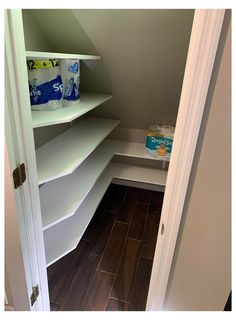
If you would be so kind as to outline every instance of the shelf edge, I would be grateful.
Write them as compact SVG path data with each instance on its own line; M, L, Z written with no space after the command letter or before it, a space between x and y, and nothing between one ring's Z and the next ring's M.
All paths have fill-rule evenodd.
M38 58L50 58L67 59L71 59L88 60L101 60L101 56L93 55L76 54L49 52L45 52L29 51L25 51L25 54L27 58L33 58L31 59Z

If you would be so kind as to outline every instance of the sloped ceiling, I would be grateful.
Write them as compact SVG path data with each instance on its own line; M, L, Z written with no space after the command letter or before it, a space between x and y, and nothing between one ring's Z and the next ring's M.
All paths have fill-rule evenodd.
M50 44L51 49L58 52L93 54L102 55L102 62L81 62L81 87L84 91L112 93L114 99L93 111L95 115L118 118L123 126L142 129L146 129L150 123L166 123L175 124L177 113L192 24L194 10L115 10L81 10L77 9L71 10L56 10L23 10L24 19L30 16L39 29L46 42ZM27 50L43 50L34 43L26 41ZM32 32L35 28L26 26L25 33Z

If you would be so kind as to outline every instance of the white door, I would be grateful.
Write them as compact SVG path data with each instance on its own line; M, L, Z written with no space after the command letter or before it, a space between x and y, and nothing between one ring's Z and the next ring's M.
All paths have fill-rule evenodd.
M147 303L147 310L161 310L164 298L181 217L186 192L206 97L224 15L224 10L196 10L194 18L190 43L185 72L175 134L175 138L168 175L159 231ZM25 64L25 51L22 19L20 10L8 10L6 14L6 47L8 72L6 78L8 82L6 86L9 99L6 114L8 118L6 133L11 169L22 162L26 164L27 172L26 182L14 192L21 194L16 202L17 208L22 206L23 208L19 215L19 226L27 286L30 295L30 287L40 284L40 296L34 306L35 310L49 310L49 304L46 271L39 196L38 192L37 171L34 150L34 143L31 122L30 105L28 96L27 79Z

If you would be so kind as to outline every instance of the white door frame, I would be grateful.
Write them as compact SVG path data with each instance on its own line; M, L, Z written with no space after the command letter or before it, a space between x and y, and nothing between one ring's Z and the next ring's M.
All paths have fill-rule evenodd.
M29 310L34 311L45 310L49 310L49 298L46 269L46 265L42 227L40 203L38 187L37 170L34 149L34 142L32 126L31 111L28 90L28 79L26 67L24 36L21 10L6 10L5 13L5 130L6 146L9 158L9 164L11 172L20 164L24 163L26 167L26 180L23 185L16 189L11 190L14 196L20 241L24 267L24 271L27 288L18 288L18 291L28 291L28 304L24 301L24 305L15 310ZM32 288L37 285L39 286L39 296L35 304L31 308L30 299ZM13 250L8 250L5 255L6 260L17 263L17 258L14 261ZM9 280L13 277L14 268L8 268L6 263L6 270ZM17 287L11 288L11 295L17 294ZM9 246L9 240L6 246L6 250ZM9 212L5 212L7 217ZM13 241L10 244L14 246Z
M169 168L160 224L165 226L163 235L159 229L149 290L146 310L152 311L161 310L165 295L179 227L187 188L200 126L209 84L222 25L225 10L213 10L195 10L194 18L184 78L176 127L175 136ZM14 193L21 192L21 197L16 198L17 207L23 207L19 214L19 226L23 256L28 286L40 285L40 296L33 310L49 310L49 300L47 282L46 267L38 187L36 163L34 149L34 143L27 83L27 74L25 66L25 46L21 10L8 10L6 16L8 26L6 40L6 55L10 73L5 78L9 77L9 83L14 86L6 94L10 102L6 111L8 118L8 123L6 127L6 139L12 168L22 162L26 163L27 173L27 181Z
M184 76L174 139L171 158L169 166L165 192L160 222L160 226L158 234L149 289L146 310L150 311L161 310L163 305L173 257L182 214L187 189L191 170L200 127L206 99L214 62L222 26L225 10L214 10L210 9L206 10L195 10L195 11Z

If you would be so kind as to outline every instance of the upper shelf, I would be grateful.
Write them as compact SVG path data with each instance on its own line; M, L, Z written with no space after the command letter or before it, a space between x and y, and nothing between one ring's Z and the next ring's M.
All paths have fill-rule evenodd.
M82 121L77 125L64 132L60 135L47 143L36 150L36 155L38 174L38 178L39 184L41 184L66 175L72 173L93 151L119 123L119 120L114 120L90 117Z
M38 111L32 111L32 122L33 128L43 127L46 126L63 123L70 122L86 113L100 105L111 98L113 96L108 95L92 93L81 93L80 97L80 101L75 105L67 107L54 110Z
M26 57L34 59L35 58L44 58L63 59L70 59L89 60L101 60L101 56L91 55L74 54L62 53L58 53L52 52L54 53L48 52L44 52L30 51L26 51Z

